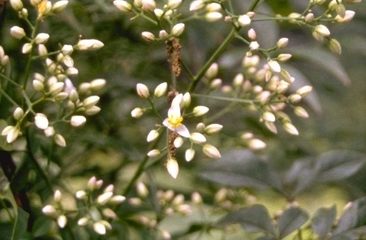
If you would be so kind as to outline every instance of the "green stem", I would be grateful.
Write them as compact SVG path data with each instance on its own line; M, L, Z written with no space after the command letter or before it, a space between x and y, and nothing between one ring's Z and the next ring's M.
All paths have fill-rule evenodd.
M27 129L25 135L27 144L26 145L27 149L27 153L29 158L33 164L36 169L36 170L41 177L42 178L43 178L46 184L46 187L50 194L53 194L53 189L51 184L48 178L40 166L35 157L32 149L30 136L29 129Z
M231 31L224 41L219 47L213 54L203 67L201 69L199 73L195 76L188 89L188 92L193 92L199 82L209 68L217 59L230 43L234 38L236 34L237 30L234 26Z
M21 87L21 85L20 85L14 81L12 79L1 73L0 72L0 77L4 79L8 82L16 86L17 87Z
M249 11L254 11L258 5L260 1L261 0L255 0L255 2L254 0L248 10Z
M1 95L2 95L10 102L15 106L18 107L19 105L5 92L1 87L0 90Z

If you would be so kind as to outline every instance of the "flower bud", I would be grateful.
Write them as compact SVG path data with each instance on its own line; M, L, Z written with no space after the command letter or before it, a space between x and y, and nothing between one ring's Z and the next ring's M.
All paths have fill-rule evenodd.
M161 152L157 149L154 149L150 151L147 153L147 156L151 157L149 158L154 158L160 155Z
M271 71L278 73L281 72L281 67L280 65L277 61L271 60L268 61L268 66L270 67Z
M291 94L288 98L288 100L292 103L297 103L301 101L302 97L298 94L294 93L296 94Z
M22 53L25 54L29 53L32 49L32 44L30 43L25 43L22 48Z
M48 127L49 123L49 122L46 115L41 113L37 113L35 117L35 124L39 129L43 129L44 130Z
M196 116L201 116L205 114L209 111L209 108L205 106L196 106L193 110L193 115Z
M148 196L149 192L145 184L141 182L138 182L136 185L137 192L139 196L144 198Z
M134 108L131 112L131 116L134 118L139 118L143 115L144 111L142 108L136 107L138 108Z
M274 114L271 112L267 111L263 113L262 117L265 121L274 122L275 122L276 118Z
M44 33L41 33L37 34L37 35L34 40L36 44L43 44L47 42L50 36L48 35L50 34Z
M174 158L169 157L166 164L167 170L168 172L174 179L177 178L179 171L179 166L177 162Z
M46 56L48 53L47 49L44 44L39 44L38 47L38 51L40 56Z
M98 196L97 200L95 201L100 205L104 205L112 198L113 194L113 192L106 192Z
M49 216L53 216L56 212L56 208L55 210L54 206L50 205L46 205L46 206L42 208L42 212L46 215Z
M131 4L123 0L117 0L112 3L117 7L117 8L123 12L128 12L132 10L132 8Z
M148 42L151 42L155 40L155 37L153 33L146 31L145 31L141 33L142 38Z
M329 49L333 52L337 54L341 54L342 50L342 48L339 42L340 41L335 40L337 39L332 38L331 40L330 38L329 45Z
M342 17L339 15L336 16L335 19L338 23L346 23L352 20L355 14L355 12L351 10L346 10L345 13L346 14Z
M53 4L52 7L51 11L54 13L56 13L60 12L66 8L68 4L68 1L64 0L60 0L62 1L58 1Z
M146 85L141 83L139 83L136 85L136 89L138 96L139 94L139 97L143 99L147 99L150 95L149 91Z
M155 0L142 0L142 10L147 11L153 12L156 7L156 5Z
M160 32L159 30L159 38L163 39L167 39L169 36L169 35L165 30L161 30Z
M218 78L213 80L212 80L210 84L210 89L214 90L220 88L222 84L222 80Z
M167 5L168 8L171 9L176 9L180 7L182 3L182 0L168 0Z
M74 49L73 49L72 45L66 45L68 44L64 45L63 46L61 50L62 54L67 55L71 55Z
M185 158L187 162L189 162L194 158L195 154L195 150L190 148L191 149L187 149L185 152Z
M176 37L181 35L183 33L185 26L185 24L183 23L179 23L175 25L174 25L172 29L172 35L176 36Z
M184 141L182 137L178 136L174 139L173 144L175 148L179 148L183 145Z
M220 132L223 127L222 125L218 124L212 124L208 125L206 128L205 126L204 132L209 135L212 134L214 134Z
M96 106L91 106L93 107L90 107L86 109L85 110L84 112L85 114L91 116L89 115L94 115L100 112L101 108L100 110L100 107Z
M191 101L191 96L189 92L186 92L183 96L181 103L181 106L182 108L187 107L190 105Z
M21 119L24 115L24 112L22 108L18 107L14 110L13 115L14 119L17 120Z
M9 63L9 57L10 56L7 55L3 56L0 60L0 65L3 66L7 66Z
M219 20L221 19L223 15L219 12L215 12L216 11L212 12L209 12L205 14L205 17L206 21L210 22L214 22Z
M255 30L252 28L248 30L248 36L251 40L255 40L257 37Z
M10 30L10 34L14 37L18 39L21 39L26 36L26 34L23 28L17 26L13 26Z
M304 108L300 106L296 106L294 109L294 113L298 116L302 118L308 118L309 116L307 112Z
M167 90L167 86L168 86L166 82L160 84L155 88L154 95L154 96L158 98L163 96L165 95Z
M190 140L195 143L198 144L200 144L206 142L206 138L203 134L196 132L192 133L190 136Z
M303 98L310 94L311 90L312 92L313 87L308 85L302 87L298 89L297 89L296 93L300 95Z
M151 142L155 140L159 135L159 132L156 130L151 130L148 135L147 138L147 142Z
M67 219L65 215L60 215L59 217L58 215L57 222L57 223L60 228L64 228L65 227L67 223Z
M105 217L114 219L118 216L116 214L112 209L108 208L104 208L102 211L102 213Z
M51 94L55 95L59 93L64 89L64 84L65 86L64 82L57 82L53 84L50 86L50 90L49 88Z
M98 96L94 95L89 97L85 99L84 99L82 103L85 108L87 109L92 107L97 104L100 99L100 97Z
M79 226L86 226L88 224L89 220L88 218L84 217L82 218L80 218L77 223Z
M215 63L211 64L211 65L205 73L205 77L209 79L213 79L215 76L216 78L216 76L218 72L218 64L216 63Z
M10 0L10 3L12 7L15 11L21 11L22 7L23 9L23 4L21 0Z
M55 202L60 202L62 197L62 195L60 191L58 190L56 190L54 194L53 198Z
M279 60L277 61L283 62L287 61L293 56L291 54L287 54L283 53L284 54L279 54L277 58Z
M44 133L46 137L50 137L54 135L55 134L55 130L54 127L50 126L48 127L44 130Z
M251 18L246 14L244 15L240 15L238 19L238 22L241 27L243 27L249 25L251 22Z
M293 135L299 135L299 133L295 126L292 124L288 122L286 122L285 124L284 122L283 128L289 133Z
M282 48L286 47L289 41L289 39L287 38L282 38L278 40L276 45L277 45L278 48Z
M320 24L316 26L315 25L314 32L320 35L321 36L325 37L330 35L330 31L329 30L325 25Z
M210 144L205 144L202 149L204 154L209 157L212 158L220 158L221 156L221 155L218 149L212 145Z
M66 74L69 75L73 76L71 75L77 75L78 73L78 69L77 69L74 67L70 67L66 70Z
M262 141L258 139L252 138L254 139L249 139L248 142L248 146L250 149L257 150L264 149L266 147L266 143L265 143Z
M256 41L252 41L249 46L250 50L253 51L258 50L260 46L258 42Z
M205 5L204 1L202 0L195 0L193 1L192 1L190 5L190 9L188 10L192 11L196 11L203 8Z
M83 50L87 51L90 50L95 50L99 49L105 45L100 41L95 39L82 39L81 41L80 39L76 46L76 49L80 50L84 51Z
M83 116L79 115L74 115L73 117L72 115L70 122L73 127L79 127L85 124L86 120L87 119Z
M90 89L93 91L97 91L103 88L106 84L106 80L104 79L95 79L91 81L90 84Z
M105 225L98 221L99 222L95 222L93 225L93 229L97 234L101 235L105 235L106 233L106 229Z
M119 204L125 201L126 199L127 198L121 195L116 195L112 197L109 202L112 204Z
M59 134L55 134L54 136L54 140L56 144L62 147L65 147L66 146L66 142L63 136Z

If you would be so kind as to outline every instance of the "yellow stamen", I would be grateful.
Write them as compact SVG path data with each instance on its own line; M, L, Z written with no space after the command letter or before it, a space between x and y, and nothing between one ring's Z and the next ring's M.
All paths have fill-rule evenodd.
M174 116L170 116L168 119L169 124L173 127L179 127L181 124L183 120L183 117L179 116L180 117Z

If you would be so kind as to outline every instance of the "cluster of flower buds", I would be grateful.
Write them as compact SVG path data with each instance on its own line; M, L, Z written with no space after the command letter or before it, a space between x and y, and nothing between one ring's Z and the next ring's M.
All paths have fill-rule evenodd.
M213 145L206 143L206 136L219 133L223 126L215 123L207 125L201 122L197 124L195 132L190 132L189 130L183 122L185 118L194 117L199 117L205 115L209 110L209 108L205 106L197 106L193 107L192 111L188 113L186 110L190 107L191 101L191 96L188 92L184 94L172 93L176 94L171 101L171 105L168 111L167 117L163 120L162 124L156 125L159 127L150 131L147 137L147 142L151 142L157 139L164 129L168 129L170 132L168 141L168 145L163 148L169 150L168 154L167 167L169 174L175 178L177 177L179 170L178 162L175 158L175 151L184 144L184 139L189 139L190 143L190 147L185 150L185 157L186 161L191 161L195 155L194 145L201 145L204 154L212 158L217 158L221 157L220 152ZM150 100L150 93L148 87L142 83L138 83L136 87L137 94L144 99L148 99L150 103L153 103L155 99L166 95L167 89L167 83L162 83L157 86L154 91L154 99ZM131 113L132 117L138 118L148 109L138 107L133 109ZM157 149L153 149L146 154L150 157L156 157L160 155L161 150Z
M343 24L348 22L352 20L355 14L355 12L351 10L347 10L343 2L348 3L358 3L362 0L344 0L342 3L342 0L330 0L324 13L319 16L315 16L312 8L319 5L324 5L326 1L324 0L310 0L309 5L308 11L301 14L294 12L289 14L288 17L291 23L299 24L303 24L307 25L311 29L313 37L318 41L324 41L324 38L328 40L329 49L334 53L341 54L341 46L339 42L335 39L331 37L331 33L328 27L320 22L330 22Z
M220 188L216 193L214 198L215 204L218 208L225 212L229 212L236 211L239 209L256 203L256 197L250 194L245 190L243 189L236 189Z
M90 226L98 235L105 235L107 231L111 229L112 227L109 221L117 218L117 214L110 208L119 204L125 201L126 197L113 194L114 186L109 184L102 192L101 189L103 184L103 180L99 180L92 176L88 181L86 190L80 190L75 193L76 202L82 202L84 207L77 210L73 209L67 210L62 206L62 193L58 190L55 191L53 199L53 204L46 205L42 210L44 214L55 219L60 228L64 228L68 222L68 218L74 218L75 214L77 217L77 224L81 227Z
M194 13L196 18L200 18L204 19L209 22L212 22L220 20L223 16L221 12L222 8L220 4L215 2L208 1L202 0L193 0L190 5L189 10Z
M38 13L38 19L41 19L47 16L60 12L65 9L68 4L68 0L61 0L54 3L50 1L46 0L30 0L31 5L36 8L36 9ZM10 0L10 4L14 10L18 12L20 18L27 18L28 16L28 9L24 8L23 4L21 0Z

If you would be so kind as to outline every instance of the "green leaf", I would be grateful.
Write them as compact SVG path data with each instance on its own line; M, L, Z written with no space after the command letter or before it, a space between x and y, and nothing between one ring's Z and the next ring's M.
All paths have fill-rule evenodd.
M340 219L336 228L332 233L332 237L329 239L334 240L346 239L348 233L349 235L353 231L361 227L366 227L366 197L361 197L363 198L360 198L355 201L348 204L347 205L346 209L340 218Z
M272 222L267 209L262 205L254 205L247 208L243 208L235 212L229 214L219 221L219 224L225 226L237 223L241 225L246 231L251 232L261 232L272 235L272 236L276 236L275 228L273 227Z
M365 164L366 160L365 156L359 153L350 151L346 151L336 150L338 151L333 151L325 153L321 155L316 159L315 166L318 172L318 181L336 181L344 179L349 177L353 175Z
M269 187L279 188L279 180L271 172L268 168L268 163L260 159L250 150L233 150L222 153L222 158L214 162L210 162L200 175L204 178L211 181L226 185L237 187L252 187L258 189L263 189Z
M280 239L284 238L285 237L291 233L297 230L307 221L309 216L308 215L305 211L299 208L295 207L291 207L291 208L286 209L284 213L281 216L278 221L279 233Z
M336 217L336 207L334 204L332 207L328 208L322 208L318 209L311 220L311 224L312 228L317 235L318 235L320 239L324 239L331 230L331 229Z

